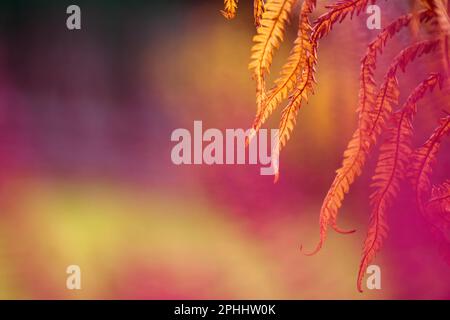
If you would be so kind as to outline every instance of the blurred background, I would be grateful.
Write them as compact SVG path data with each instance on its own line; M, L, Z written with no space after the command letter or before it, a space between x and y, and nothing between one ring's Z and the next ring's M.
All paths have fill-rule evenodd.
M357 180L341 211L340 226L358 229L354 235L341 236L331 231L323 250L314 257L304 257L299 250L301 243L310 250L318 239L318 212L355 125L359 84L359 60L378 31L366 28L366 13L337 27L320 45L316 95L302 110L291 141L281 154L281 180L275 185L271 177L259 176L259 166L174 166L170 160L172 130L179 128L192 129L194 120L203 120L203 128L249 128L255 112L254 86L247 68L254 29L250 1L241 0L236 20L226 21L221 15L222 1L130 1L64 1L7 0L0 3L0 299L393 299L450 299L450 269L439 254L437 243L415 208L411 191L405 190L389 213L390 234L375 262L382 269L382 290L356 292L356 279L361 251L368 225L370 181L376 157L371 158L362 177ZM416 120L416 145L423 143L436 125L436 120L448 106L448 96L437 93L420 104L421 115ZM421 59L400 80L404 96L435 67L432 59ZM380 80L393 56L413 39L406 29L389 46L379 64L377 75ZM410 10L410 1L381 2L383 27L395 17ZM275 77L288 54L296 31L297 17L293 17L285 42L276 56L271 77ZM69 31L66 27L66 8L71 4L80 5L82 14L82 31ZM81 267L82 290L66 290L66 267L75 264ZM438 167L433 177L439 182L448 173L449 145L441 150ZM277 111L266 127L276 128L280 116ZM320 1L315 17L324 12L325 1Z

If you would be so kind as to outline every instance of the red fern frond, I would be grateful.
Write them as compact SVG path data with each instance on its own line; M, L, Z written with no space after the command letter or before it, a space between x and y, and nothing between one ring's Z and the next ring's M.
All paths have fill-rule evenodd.
M350 186L361 173L367 156L371 148L376 142L377 137L381 132L385 122L389 116L394 106L398 105L399 89L396 75L399 68L405 72L406 66L417 58L434 50L438 45L440 40L428 40L413 45L401 51L394 60L385 76L385 79L377 95L374 110L368 110L368 116L370 123L367 127L367 132L357 128L350 141L345 152L342 167L337 170L335 178L324 200L321 208L319 220L320 230L320 240L314 251L310 255L317 253L321 248L325 240L327 230L330 223L338 231L343 232L336 226L338 211L341 206L345 194L348 193Z
M441 78L439 74L432 74L417 87L413 91L401 109L393 114L391 118L392 125L389 129L387 138L380 148L380 152L373 179L372 185L375 189L371 196L371 204L372 210L370 218L369 229L365 242L363 252L363 256L360 265L357 283L358 290L362 293L362 288L361 284L366 269L381 247L383 239L387 236L387 224L385 220L385 215L388 208L397 194L400 187L400 183L403 179L405 175L405 171L411 151L411 141L413 133L412 126L412 120L416 113L416 104L425 94L428 90L432 91L437 84L441 82Z
M335 23L341 23L349 14L352 19L354 15L359 15L366 7L370 3L375 3L377 0L342 0L330 5L325 7L330 10L318 18L315 23L314 32L312 38L312 42L316 42L320 39L327 35L332 29Z
M430 192L430 177L433 165L435 163L437 154L443 137L450 132L450 116L446 116L440 120L440 125L435 130L431 137L427 140L423 146L414 151L410 159L410 164L408 176L412 184L415 191L415 195L417 204L421 213L424 215L426 214L424 204L425 199L427 198Z
M229 20L235 18L237 11L238 4L238 0L224 0L224 9L220 11L224 17Z
M377 89L374 77L378 55L378 53L382 54L387 42L404 28L408 26L413 19L415 18L421 23L428 21L433 17L434 13L430 10L425 10L415 14L408 14L400 17L383 29L369 45L365 55L361 61L360 84L358 112L359 114L359 127L361 128L365 123L363 118L369 107L374 105L376 96Z
M252 51L251 61L248 68L253 71L253 76L256 81L257 90L256 91L257 113L261 113L261 107L265 99L265 83L264 78L265 74L269 72L270 67L272 63L274 51L279 48L279 47L284 38L285 26L289 19L289 13L291 12L292 6L295 0L275 0L268 2L265 6L265 10L261 19L260 25L257 29L257 34L253 37L254 44Z
M360 174L363 165L365 161L365 157L350 157L356 149L356 154L368 150L369 146L365 133L370 126L371 119L369 111L373 109L376 101L377 91L378 90L374 79L374 73L376 68L377 54L382 53L387 41L409 24L413 18L413 14L408 14L397 19L380 32L378 36L369 44L367 51L361 62L359 101L357 111L359 112L358 123L358 129L354 134L350 144L344 153L344 158L352 159L352 161L345 161L339 172L343 172L342 176L337 176L333 182L331 188L331 194L335 194L335 190L341 190L344 184L344 190L348 190L351 184L354 182L354 178ZM427 10L419 13L418 16L419 21L423 22L429 20L433 15L433 11ZM342 233L342 229L338 228L336 219L337 215L337 210L332 216L331 226L337 231ZM341 193L342 199L338 200L342 202L346 192ZM328 208L328 204L324 202L324 206ZM324 200L333 200L329 197ZM336 202L337 208L341 205Z

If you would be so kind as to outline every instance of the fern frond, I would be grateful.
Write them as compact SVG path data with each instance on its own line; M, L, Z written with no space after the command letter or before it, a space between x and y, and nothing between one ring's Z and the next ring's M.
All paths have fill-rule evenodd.
M316 0L305 0L302 4L299 20L299 27L296 40L287 61L283 67L280 76L275 82L275 86L269 90L267 98L264 103L260 112L256 117L252 126L253 132L257 132L272 113L282 101L286 98L297 82L298 75L306 65L307 53L311 51L311 46L309 40L311 29L309 18L309 16L315 8Z
M289 104L283 109L279 126L278 138L273 151L279 156L280 151L286 144L296 123L297 115L300 108L302 100L307 100L309 94L313 94L314 72L314 64L308 59L304 69L301 74L301 78L299 81L302 87L297 87L292 95L291 95ZM278 166L275 171L275 182L277 182L279 177Z
M387 73L376 100L375 109L370 112L371 118L371 125L368 132L368 136L371 140L372 145L376 143L376 138L381 132L386 119L391 111L393 106L398 102L398 97L399 91L397 78L396 75L399 68L404 73L407 66L416 59L435 50L440 44L441 40L438 39L434 40L428 40L414 44L401 51L399 55L396 56Z
M296 117L301 105L302 100L308 100L308 94L313 94L313 85L315 81L313 77L314 75L314 67L311 63L307 63L303 71L299 82L300 86L296 88L292 95L291 95L289 104L283 109L279 127L279 149L281 150L286 144L295 125L296 121Z
M366 53L361 62L359 101L357 110L359 114L358 119L358 128L344 154L344 159L352 154L355 149L357 153L362 152L369 149L369 144L366 140L365 133L370 126L370 117L369 110L373 109L376 101L377 91L378 90L374 79L374 73L376 69L377 55L382 53L389 39L393 37L405 27L407 27L413 18L413 14L409 14L400 17L385 28L378 35L369 45ZM339 194L339 201L342 202L346 192L355 179L360 173L365 161L365 157L354 157L354 161L345 163L344 162L340 172L343 172L342 177L336 176L330 189L332 194L336 194L335 190L341 190L344 183L344 192ZM433 11L429 10L425 10L418 14L419 21L423 22L429 20L433 15ZM331 224L334 229L339 232L343 231L337 225L336 217L338 212L336 211L331 215L332 219ZM324 201L323 207L328 207L328 204ZM337 202L335 205L339 208L341 203ZM333 200L330 196L324 200Z
M450 116L446 116L440 120L440 124L435 130L431 137L427 140L423 146L414 151L410 159L410 165L408 173L408 176L412 184L415 191L416 202L421 213L425 216L424 200L428 197L430 190L430 177L433 165L435 163L437 154L439 150L442 138L450 132Z
M229 20L235 18L237 11L238 4L238 0L224 0L224 9L220 11L224 17Z
M284 38L285 26L287 24L292 7L295 0L272 0L265 5L265 10L261 19L260 25L257 29L257 34L253 37L254 44L252 51L251 61L249 65L249 69L252 70L253 76L257 84L256 96L257 110L258 115L261 111L261 106L265 99L265 85L264 78L265 74L269 72L275 50L278 49Z
M411 13L400 17L391 23L381 31L373 41L369 45L366 53L361 61L360 84L358 112L359 114L359 125L360 129L365 123L363 117L370 106L374 106L377 89L374 77L374 73L376 69L378 54L382 54L387 42L403 29L409 25L414 18L420 23L426 22L432 18L435 13L431 10L424 10L416 14Z
M441 82L441 78L439 74L431 74L427 79L422 82L414 90L408 98L403 107L392 115L391 120L392 124L388 131L388 136L386 140L380 148L380 152L374 175L372 185L375 189L371 196L371 205L372 209L370 218L369 229L365 242L357 280L358 291L362 292L362 288L361 284L366 269L381 247L383 239L387 236L387 224L385 220L386 211L396 196L400 187L400 183L403 179L405 175L405 171L411 151L411 140L413 135L412 120L416 113L416 104L425 94L428 90L432 91L437 84Z
M349 13L352 18L355 13L358 14L368 5L369 1L374 2L376 0L342 0L332 5L326 6L329 11L317 19L314 25L310 39L310 50L306 51L306 63L304 69L298 76L296 88L291 95L289 103L282 112L282 118L280 122L279 141L280 150L286 144L290 137L292 131L295 125L295 121L298 111L301 107L302 101L307 100L308 94L313 94L315 79L315 67L317 63L317 55L318 41L329 33L336 22L342 22Z
M356 178L361 172L371 148L376 142L377 137L381 132L385 122L392 110L398 103L399 91L397 79L396 75L399 68L405 72L406 66L417 58L434 50L439 45L439 40L429 40L417 43L403 50L397 55L386 74L385 79L379 90L376 98L374 110L368 110L367 116L370 122L367 128L357 128L352 137L344 153L344 158L342 166L336 172L335 178L324 200L321 208L319 220L320 230L320 240L314 251L310 255L317 253L323 245L326 235L328 227L331 224L335 230L344 233L336 226L338 211L341 206L345 195Z
M341 0L333 4L325 7L330 10L318 18L315 23L313 36L312 37L312 41L315 42L327 35L332 29L335 23L341 23L349 14L351 19L355 15L359 15L366 7L370 3L375 3L377 0Z
M263 12L265 11L265 5L264 0L254 0L254 23L256 27L259 27Z

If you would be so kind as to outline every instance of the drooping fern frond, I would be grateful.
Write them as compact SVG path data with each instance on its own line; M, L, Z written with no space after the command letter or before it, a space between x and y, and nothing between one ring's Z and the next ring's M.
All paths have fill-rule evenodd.
M423 55L432 52L438 45L440 40L428 40L414 44L400 52L394 59L385 76L385 79L378 92L375 103L374 109L368 111L370 122L366 129L367 133L357 128L352 137L344 154L344 158L342 167L336 171L336 176L324 200L321 208L319 220L320 234L320 239L314 251L307 255L312 255L318 252L322 247L326 237L328 226L332 224L334 229L342 233L350 233L354 230L345 231L338 228L336 223L338 211L341 206L345 194L349 191L350 185L354 182L355 178L361 174L364 164L372 146L376 144L377 137L381 132L386 120L389 116L393 108L398 104L399 90L397 78L397 72L399 68L404 72L408 64Z
M252 125L253 133L256 133L261 127L270 115L277 107L288 95L294 87L296 85L298 76L306 64L307 55L311 52L311 46L309 41L311 30L311 25L309 20L309 16L315 8L316 0L305 0L302 4L299 20L299 27L297 37L294 43L294 47L291 51L287 61L283 67L279 78L275 81L275 85L269 91L266 99L259 113L256 117Z
M425 94L429 89L430 93L435 87L442 80L440 74L432 74L417 87L413 91L402 108L394 113L391 118L391 126L388 131L388 136L385 142L381 145L372 185L375 189L371 196L371 205L372 209L370 217L369 230L365 242L357 280L358 291L362 292L362 280L366 269L381 247L383 239L386 237L388 228L385 217L387 209L395 198L400 188L400 183L403 179L405 175L405 171L411 151L411 142L413 134L412 121L416 113L416 104Z
M273 0L265 4L265 10L261 19L260 25L257 29L257 34L253 37L254 44L252 51L251 61L249 65L249 69L252 70L253 76L256 82L256 93L257 113L261 113L261 107L265 99L265 83L264 78L266 73L269 73L270 67L272 63L274 53L279 47L284 38L285 26L287 24L292 7L295 0Z
M359 101L357 110L359 114L358 119L358 127L354 134L352 139L344 153L344 158L342 166L337 170L337 174L323 203L322 208L324 215L329 214L324 211L330 210L331 225L337 232L344 233L337 225L336 218L343 199L357 176L359 176L365 161L365 157L359 156L369 151L370 145L370 137L365 134L369 131L371 120L370 110L373 110L376 101L378 88L374 79L374 73L376 68L377 54L382 52L388 41L403 28L407 26L413 18L413 14L409 14L399 18L382 30L376 38L369 45L366 53L361 62ZM419 13L418 19L422 22L428 20L432 17L433 11L427 10Z
M325 7L330 10L321 16L315 23L314 32L312 38L312 42L318 43L316 42L325 36L332 30L333 26L337 23L341 23L349 14L352 19L354 15L358 15L366 8L369 3L375 3L377 0L341 0L333 4Z
M224 9L220 11L224 17L229 20L234 19L236 15L237 11L238 4L238 0L224 0Z
M301 76L297 80L297 86L291 95L288 105L283 109L279 127L279 137L278 150L282 149L290 138L291 133L296 123L297 115L303 100L308 100L308 95L312 95L314 93L315 73L315 58L312 54L307 54L306 63L304 68L299 76Z
M265 11L265 5L264 0L254 0L254 23L256 27L259 27L263 12Z
M370 2L374 3L376 0L343 0L331 5L325 7L330 10L318 18L314 25L310 40L311 49L307 52L306 61L297 81L296 87L289 99L289 103L283 110L279 128L279 151L282 149L290 138L293 129L295 125L298 112L301 107L303 100L307 100L308 96L314 93L315 73L317 61L317 57L318 41L327 35L331 30L334 24L342 22L348 14L352 17L359 14Z
M370 112L372 118L368 133L372 146L376 143L377 136L382 132L385 121L392 109L398 102L399 88L398 89L397 72L399 68L404 73L407 67L410 63L424 55L434 51L439 45L441 41L439 38L435 40L428 40L416 43L401 51L394 59L385 77L385 79L377 96L374 110Z
M414 189L415 193L416 202L421 213L425 215L425 209L424 202L430 192L430 177L433 165L435 163L437 154L439 150L443 137L449 133L450 129L450 116L446 116L440 120L440 124L435 130L431 137L427 140L423 146L415 150L410 158L410 165L408 175Z
M381 134L386 133L388 137L381 147L372 185L375 189L371 196L371 211L369 228L358 273L358 290L362 291L361 283L366 269L378 252L387 233L386 212L398 192L400 184L407 172L414 185L420 211L431 210L448 213L449 183L436 187L430 192L429 176L442 136L449 132L449 117L442 120L440 126L423 147L411 153L412 121L416 113L416 102L438 84L442 89L441 79L448 80L450 73L449 33L450 25L448 0L412 0L412 13L400 17L383 29L369 45L361 63L359 96L358 103L358 125L343 155L343 161L322 204L319 218L320 240L311 255L319 251L323 246L329 226L339 233L350 233L355 230L343 230L337 226L338 213L344 198L357 177L361 174L367 159ZM328 11L311 24L309 19L316 5L317 0L303 0L300 13L296 39L287 60L273 86L266 92L265 77L269 74L274 53L283 41L286 23L296 0L254 0L254 16L257 29L249 67L256 82L256 99L257 111L247 144L281 103L288 97L288 102L282 111L277 144L272 151L272 158L276 158L290 138L302 105L314 92L319 42L332 31L333 27L345 19L359 14L377 0L341 0L326 7ZM414 61L423 55L436 52L439 47L441 50L437 59L441 59L445 77L437 74L432 74L413 91L401 109L392 113L399 102L400 90L397 77L398 71L404 71ZM390 64L380 86L375 82L376 63L386 46L387 42L407 26L412 28L412 45L401 51ZM423 34L419 32L421 24L433 21ZM421 35L427 35L428 41L416 42ZM275 180L279 177L278 167L276 163ZM450 242L446 242L445 250L450 251ZM413 163L407 170L407 162ZM450 216L446 213L447 223Z

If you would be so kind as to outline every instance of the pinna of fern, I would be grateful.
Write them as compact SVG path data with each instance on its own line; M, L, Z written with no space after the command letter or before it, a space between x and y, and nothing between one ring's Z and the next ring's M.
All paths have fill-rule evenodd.
M254 0L254 23L256 27L259 27L261 22L262 14L264 13L265 9L265 5L264 0Z

